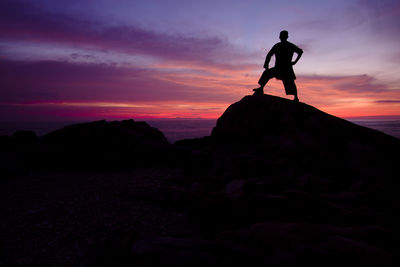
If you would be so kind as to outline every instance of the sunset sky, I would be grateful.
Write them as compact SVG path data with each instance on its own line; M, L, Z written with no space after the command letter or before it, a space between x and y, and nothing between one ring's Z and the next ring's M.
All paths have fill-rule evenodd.
M67 120L78 119L169 118L218 118L230 104L252 93L251 89L255 88L268 50L278 41L279 32L284 29L289 31L289 40L304 50L303 56L295 67L300 100L338 117L400 115L400 0L336 0L332 1L310 0L306 1L292 0L269 1L265 0L156 0L32 0L28 1L0 0L0 121ZM281 81L273 80L267 86L264 92L292 99L285 95Z

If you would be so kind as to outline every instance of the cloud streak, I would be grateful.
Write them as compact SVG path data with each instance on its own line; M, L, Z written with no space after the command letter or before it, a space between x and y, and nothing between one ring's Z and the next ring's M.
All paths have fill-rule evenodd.
M166 60L188 62L203 65L212 65L226 67L226 63L232 59L239 60L245 60L249 54L244 54L220 37L189 37L177 34L171 35L143 29L134 25L109 26L101 23L77 18L62 14L45 12L33 4L16 1L0 1L0 36L0 40L15 41L24 41L32 43L51 43L95 49L102 51L110 51L134 54L147 55ZM230 67L235 68L234 63Z
M180 74L173 72L133 68L116 67L111 65L101 64L81 64L66 62L47 61L39 62L0 61L0 72L5 75L0 76L1 89L0 94L1 101L8 103L71 101L97 101L110 102L133 101L138 102L179 101L188 101L195 102L210 101L210 96L216 103L232 97L229 92L213 88L211 83L206 86L205 77L189 79L194 76L184 72ZM186 82L181 82L186 78Z
M400 100L377 100L376 103L380 103L391 104L399 104L400 102Z

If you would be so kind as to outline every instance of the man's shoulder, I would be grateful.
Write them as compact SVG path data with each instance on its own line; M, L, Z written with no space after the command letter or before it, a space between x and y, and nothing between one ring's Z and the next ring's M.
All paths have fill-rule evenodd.
M275 48L279 47L279 44L281 43L277 43L274 45L273 46L271 49L272 50L277 49Z
M286 41L284 42L279 42L274 45L273 48L288 47L297 47L296 45L290 42Z
M298 46L292 43L287 41L287 43L286 41L287 45L294 47L296 47Z
M287 42L288 46L292 48L293 50L297 52L298 51L302 51L298 46L290 42Z

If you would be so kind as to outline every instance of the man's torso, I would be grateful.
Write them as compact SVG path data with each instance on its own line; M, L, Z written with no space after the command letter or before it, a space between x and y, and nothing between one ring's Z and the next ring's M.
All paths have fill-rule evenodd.
M274 45L272 49L275 55L275 63L276 75L278 79L296 79L292 66L292 60L294 52L298 52L300 49L292 43L285 41L286 42L281 42Z

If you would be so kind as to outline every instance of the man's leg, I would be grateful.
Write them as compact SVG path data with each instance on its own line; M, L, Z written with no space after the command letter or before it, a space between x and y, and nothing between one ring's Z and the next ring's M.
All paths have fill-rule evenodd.
M286 95L294 95L294 101L298 102L299 100L297 93L297 88L295 83L293 79L289 79L291 80L282 80L285 88Z
M258 82L258 84L261 86L258 88L253 89L253 91L255 91L257 93L263 94L263 90L265 86L270 79L274 77L274 68L270 68L272 69L265 69L260 78Z

